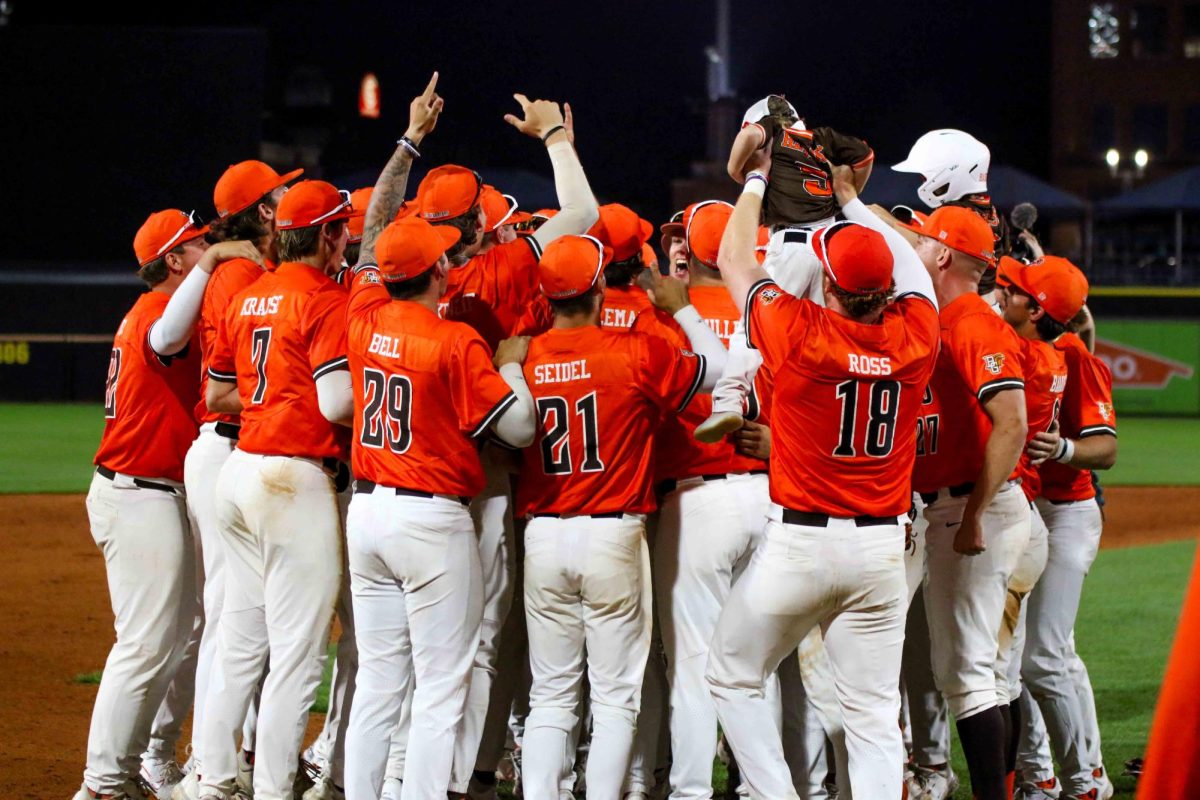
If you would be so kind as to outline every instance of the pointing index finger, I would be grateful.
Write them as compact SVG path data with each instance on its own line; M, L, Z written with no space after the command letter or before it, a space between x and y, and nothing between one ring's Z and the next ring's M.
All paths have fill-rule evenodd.
M530 102L527 97L523 94L515 92L513 96L522 107L524 109L530 107Z
M437 71L434 71L429 82L422 95L424 98L429 99L434 95L439 74Z

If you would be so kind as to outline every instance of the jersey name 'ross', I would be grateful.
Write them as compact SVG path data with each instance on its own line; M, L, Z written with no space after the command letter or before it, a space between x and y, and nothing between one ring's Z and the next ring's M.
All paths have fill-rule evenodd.
M535 385L558 383L589 379L592 377L587 367L586 359L560 363L543 364L535 366L534 371Z
M874 376L891 375L892 370L889 357L882 357L853 354L848 354L848 371L862 375Z
M240 311L240 316L263 316L277 313L282 295L276 295L264 298L249 297L244 300L243 305Z

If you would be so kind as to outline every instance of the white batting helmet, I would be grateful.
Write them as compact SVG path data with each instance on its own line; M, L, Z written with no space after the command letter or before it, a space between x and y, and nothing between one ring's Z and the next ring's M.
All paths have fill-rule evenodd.
M908 158L891 168L895 171L920 174L926 179L917 190L918 197L931 208L937 208L947 201L960 199L966 195L987 191L987 175L990 163L990 152L987 146L966 132L954 129L938 129L922 135L912 146Z

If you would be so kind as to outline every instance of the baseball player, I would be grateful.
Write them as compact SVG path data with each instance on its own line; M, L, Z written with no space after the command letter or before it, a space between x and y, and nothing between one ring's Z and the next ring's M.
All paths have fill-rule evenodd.
M700 355L682 351L655 337L602 330L599 325L604 288L603 270L610 257L603 243L592 237L567 236L549 244L539 264L540 288L552 304L555 327L532 340L524 369L541 419L535 444L525 450L517 498L518 513L529 518L525 533L525 603L532 681L524 741L524 796L532 800L557 800L571 732L576 727L581 677L585 667L590 681L593 734L586 775L589 798L619 800L629 761L651 633L649 563L644 534L644 515L653 509L651 442L654 428L665 409L683 409L698 390L710 389L714 379L706 376L707 354L718 364L724 359L720 341L695 314L686 329ZM684 311L685 298L673 310Z
M668 222L660 226L661 239L660 244L662 250L667 259L666 273L686 284L690 279L690 274L685 230L682 221L684 210L680 210L671 216Z
M735 303L744 306L747 343L759 350L774 379L770 488L773 504L764 538L725 604L711 645L706 675L721 723L752 796L798 798L762 686L813 627L822 625L843 711L852 791L858 797L898 797L902 790L898 681L905 606L904 521L911 501L906 473L911 466L920 394L933 368L937 342L937 309L930 280L905 240L875 219L870 227L846 221L816 231L813 247L825 269L826 308L786 293L755 260L756 227L768 181L766 157L756 157L720 247L719 267ZM874 217L857 201L852 170L834 169L834 189L847 216Z
M982 799L1006 796L1006 705L1002 708L996 693L1002 679L997 673L998 640L1010 579L1030 540L1030 505L1017 484L1015 468L1026 438L1027 426L1023 349L1015 334L978 294L978 280L993 257L994 235L976 212L955 206L943 206L930 215L917 239L916 251L934 277L941 304L942 350L922 406L913 488L922 495L927 524L924 604L928 619L935 679L955 718L971 775L973 791Z
M668 670L672 762L670 780L672 798L712 797L712 765L717 751L717 716L704 677L709 642L736 577L742 572L761 536L769 502L765 462L738 453L730 441L702 445L690 436L692 427L707 418L712 399L700 395L679 415L668 418L656 435L656 474L660 479L661 507L654 542L654 585ZM689 205L683 217L690 275L688 296L699 315L724 343L728 343L740 314L730 298L717 267L718 248L733 207L716 201ZM635 330L649 329L642 320ZM685 338L677 344L689 347Z
M210 410L240 414L242 423L238 444L219 474L216 497L218 523L225 545L227 580L215 663L202 736L205 765L200 780L200 798L231 793L237 769L231 745L269 656L271 665L261 693L253 794L262 800L291 797L303 727L323 670L331 615L341 579L341 524L337 496L348 484L348 426L351 410L345 334L345 290L328 277L340 266L346 239L345 219L351 214L349 195L322 181L304 181L291 188L280 202L275 219L280 264L230 300L209 365L206 400Z
M194 544L186 507L183 479L184 456L197 431L191 410L199 387L199 348L194 346L193 331L206 280L220 260L239 256L256 257L253 247L241 241L208 248L204 236L208 228L197 223L194 215L170 208L150 215L133 240L139 278L150 287L121 321L111 353L105 396L105 428L94 461L97 469L86 501L92 534L105 559L117 639L106 662L93 713L84 781L75 799L142 797L134 781L151 735L152 718L168 688L193 629L195 588ZM172 297L181 296L167 315ZM156 768L154 777L167 778Z
M468 325L439 319L435 310L449 271L445 253L461 236L456 229L410 218L392 223L374 247L366 240L363 259L376 256L379 270L365 269L357 277L349 308L351 365L355 397L355 495L348 520L351 572L360 650L359 683L348 736L347 797L378 798L383 782L389 736L398 721L402 696L409 681L416 682L402 798L441 796L449 782L455 741L480 634L482 585L474 523L468 511L468 498L484 488L483 468L472 439L492 431L513 446L527 445L533 438L533 403L519 371L525 340L506 339L497 350L496 363L509 369L497 374L487 344Z
M806 296L819 304L823 302L822 269L810 242L813 231L831 224L839 206L831 186L831 166L851 165L857 191L862 189L870 175L875 155L865 141L839 133L828 127L807 128L793 106L780 95L770 95L754 104L744 115L743 126L733 144L728 163L729 175L742 184L750 160L768 157L770 186L762 203L762 222L771 232L764 266L785 291L797 297ZM742 427L744 405L761 361L758 354L744 345L744 335L732 337L727 369L713 394L714 407L711 417L695 430L698 440L712 443Z
M420 183L416 200L416 215L436 226L452 226L461 234L448 253L451 269L443 296L439 299L439 311L445 318L465 321L477 329L493 349L500 338L512 332L518 319L537 294L537 257L558 236L585 232L598 218L597 204L572 143L574 126L556 102L542 100L532 101L518 93L522 116L507 114L504 119L522 133L542 140L549 155L561 210L530 235L488 247L488 221L481 203L485 185L478 173L460 166L446 165L431 170ZM512 539L509 463L489 445L483 456L489 484L472 503L472 513L480 529L479 546L484 579L484 608L480 642L455 755L451 792L467 792L486 716L492 679L496 670L497 637L511 603L512 583L510 561L506 558Z
M216 526L215 491L219 472L236 445L240 427L238 415L210 412L204 400L208 380L207 369L214 348L220 321L224 318L230 299L274 266L276 232L274 226L275 211L288 183L303 173L300 169L281 175L261 161L249 160L231 166L224 172L214 188L214 205L219 215L210 235L222 241L242 239L253 241L260 255L255 259L234 259L222 264L206 285L196 329L202 367L199 398L195 413L201 428L185 459L184 476L189 512L195 521L202 557L203 628L196 672L193 720L193 767L172 800L197 800L199 791L199 765L203 760L199 731L204 729L204 718L224 592L224 548ZM256 715L252 708L243 728L243 746L247 752L239 756L239 785L248 792L251 787L249 771Z
M1044 573L1028 600L1023 676L1041 711L1060 769L1063 791L1068 797L1111 796L1111 787L1100 760L1098 734L1094 744L1087 742L1094 715L1089 692L1080 692L1080 684L1090 684L1086 669L1074 648L1073 631L1083 579L1097 551L1102 523L1089 470L1110 468L1116 459L1116 432L1109 371L1059 319L1071 320L1084 304L1087 288L1086 279L1066 260L1048 256L1030 266L1012 265L1013 287L1006 290L1015 315L1025 311L1025 326L1033 325L1039 338L1050 342L1066 360L1067 377L1057 428L1037 433L1026 451L1033 463L1044 460L1039 469L1037 506L1049 532L1049 556Z

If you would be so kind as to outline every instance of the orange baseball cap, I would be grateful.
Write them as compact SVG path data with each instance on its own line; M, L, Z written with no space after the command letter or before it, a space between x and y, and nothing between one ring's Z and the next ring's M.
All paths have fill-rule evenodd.
M973 210L959 206L940 206L930 214L919 229L913 229L920 235L932 238L952 249L991 265L995 263L995 237L991 228L983 218Z
M481 176L472 170L456 165L443 165L431 170L419 184L416 202L421 219L436 222L455 218L468 212L479 203L484 186Z
M291 187L280 202L276 212L276 230L288 230L302 228L350 218L353 214L351 195L347 190L339 190L328 182L317 180L305 180Z
M597 238L612 252L612 261L625 261L638 253L653 233L652 223L642 219L632 210L622 204L610 203L599 207L599 219L587 233Z
M733 211L733 206L723 201L709 200L692 204L684 211L682 221L689 253L704 265L717 270L717 258L722 237Z
M538 264L541 292L550 300L568 299L584 294L594 286L602 270L611 260L611 253L599 239L589 235L568 235L557 238L546 247Z
M1002 288L1012 285L1013 282L1012 275L1015 269L1023 266L1023 263L1009 256L1002 256L999 260L996 275L996 285Z
M230 166L219 179L214 190L214 204L219 217L224 218L248 208L269 192L290 182L303 173L304 169L297 169L282 175L263 162L256 160L248 160Z
M1013 286L1034 299L1054 321L1065 325L1078 313L1087 300L1089 284L1082 272L1067 259L1049 255L1028 265L1009 259L1009 274Z
M360 188L350 194L351 205L351 215L348 219L348 242L353 243L360 242L363 236L365 216L374 187Z
M532 216L527 213L518 211L518 204L515 198L510 195L504 194L491 185L485 184L480 195L479 202L486 216L486 227L488 232L493 232L505 225L515 225L519 223L528 221Z
M151 214L139 229L135 237L133 247L140 268L161 257L175 247L202 236L209 231L209 226L200 224L194 212L186 213L178 209L165 209Z
M437 264L446 251L459 241L461 233L452 226L434 226L417 216L407 216L391 222L380 236L376 245L376 256L382 279L387 282L400 282L420 276Z
M658 270L659 266L658 257L654 250L648 243L644 243L641 248L643 264L648 268Z
M869 294L885 290L891 285L894 259L884 237L876 231L853 222L843 221L816 231L812 236L812 245L831 281L838 287L853 294Z

